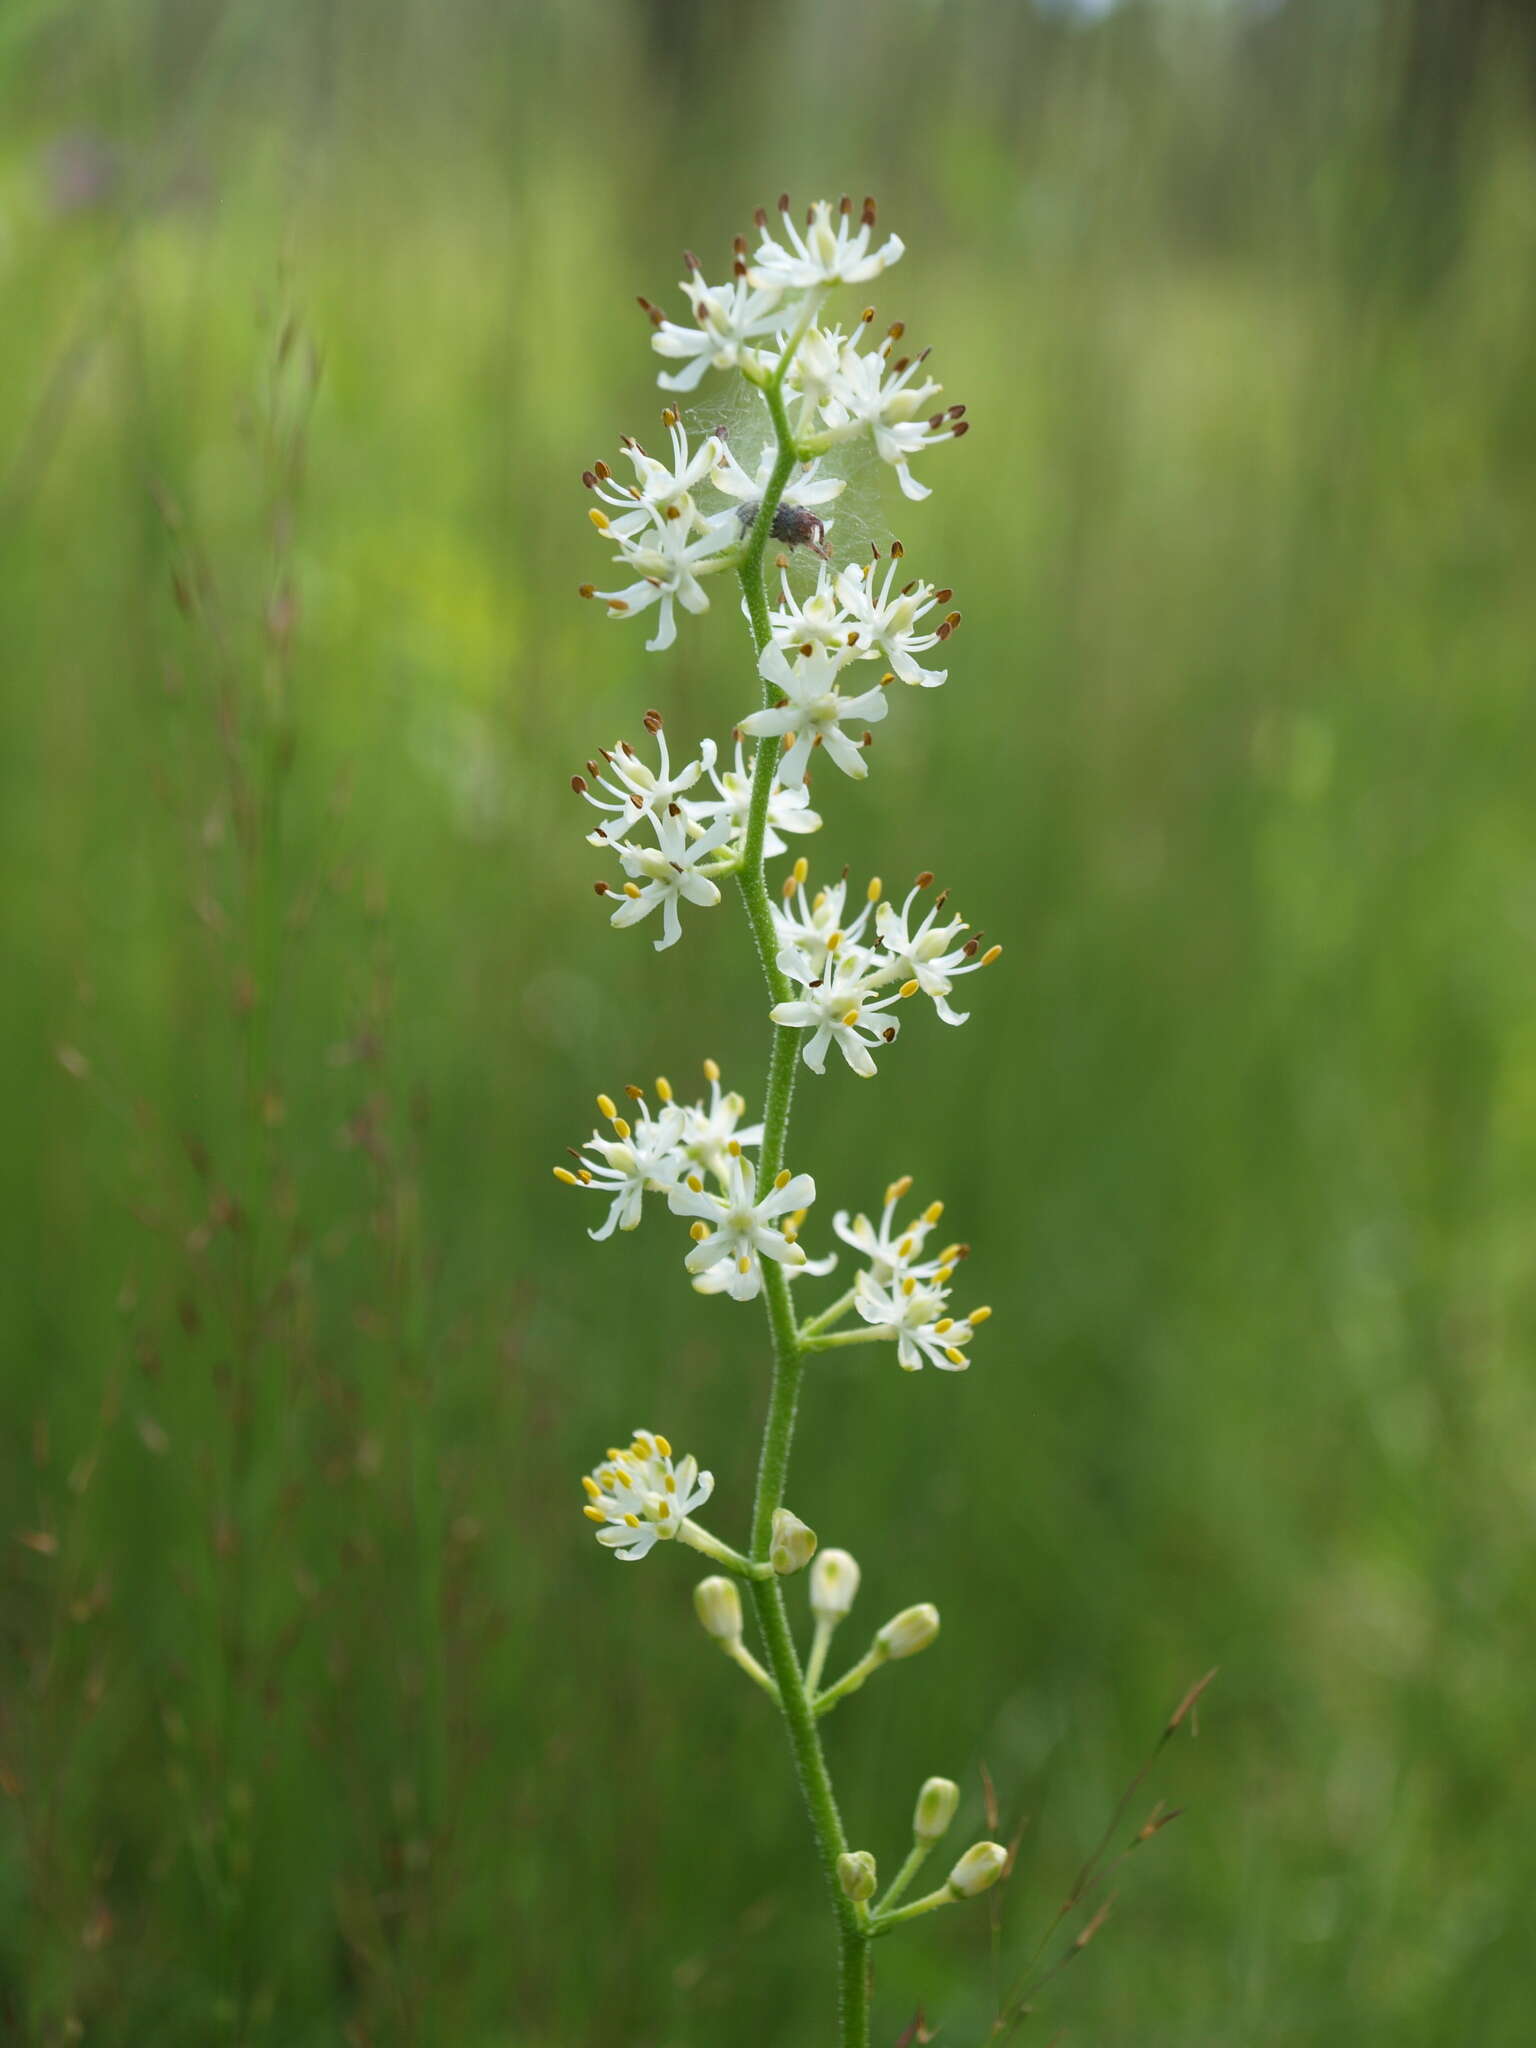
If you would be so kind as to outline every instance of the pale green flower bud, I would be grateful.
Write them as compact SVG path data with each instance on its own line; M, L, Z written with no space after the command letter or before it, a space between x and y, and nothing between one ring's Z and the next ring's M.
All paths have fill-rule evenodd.
M953 1821L959 1801L959 1788L954 1782L940 1777L930 1777L921 1787L914 1810L913 1831L918 1841L928 1844L939 1842Z
M800 1572L811 1560L817 1548L816 1534L789 1510L780 1507L773 1516L770 1557L775 1572L782 1576Z
M861 1575L859 1566L851 1554L842 1549L832 1548L820 1552L815 1559L811 1574L811 1606L816 1619L835 1624L847 1617L858 1591Z
M916 1654L929 1646L939 1633L940 1619L937 1608L928 1602L904 1609L877 1631L876 1642L887 1657L898 1660Z
M997 1842L983 1841L971 1846L953 1867L948 1877L948 1888L957 1897L967 1898L977 1896L993 1885L1003 1873L1008 1857L1008 1851Z
M872 1898L877 1886L877 1871L875 1858L871 1852L860 1850L840 1855L837 1862L837 1875L843 1891L853 1901L862 1902Z
M721 1576L711 1576L699 1582L694 1591L694 1604L698 1618L707 1633L729 1650L740 1643L743 1630L742 1608L738 1589L731 1579Z

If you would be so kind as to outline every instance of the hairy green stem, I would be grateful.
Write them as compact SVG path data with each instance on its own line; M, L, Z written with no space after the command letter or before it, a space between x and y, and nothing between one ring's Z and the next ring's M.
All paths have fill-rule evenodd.
M840 1948L839 1999L841 2048L869 2048L869 1929L838 1883L836 1865L847 1844L810 1697L791 1635L780 1582L776 1577L752 1581L751 1592L815 1841L838 1923ZM773 1371L752 1516L751 1558L768 1561L774 1513L783 1503L804 1361L785 1268L765 1259L763 1290L772 1346ZM777 456L737 565L755 650L760 657L772 637L763 561L778 506L798 456L783 399L782 376L804 327L803 322L763 391L776 434ZM790 985L779 967L763 854L779 742L768 735L759 740L738 883L772 1003L787 1000ZM799 1032L777 1025L772 1033L758 1183L765 1190L783 1169L799 1049ZM777 693L764 682L763 701L771 706Z

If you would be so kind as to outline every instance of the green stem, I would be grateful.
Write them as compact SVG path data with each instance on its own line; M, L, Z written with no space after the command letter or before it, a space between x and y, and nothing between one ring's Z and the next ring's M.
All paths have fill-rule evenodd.
M811 1650L806 1664L804 1676L806 1688L813 1700L820 1685L826 1659L831 1643L836 1623L828 1618L817 1618Z
M895 1908L931 1852L934 1843L917 1840L882 1899L872 1909L872 1917L877 1921Z
M871 1930L871 1938L878 1938L897 1926L954 1901L957 1896L946 1884L909 1905L875 1918Z
M856 1907L837 1883L836 1865L847 1844L811 1701L792 1639L779 1579L775 1576L753 1580L750 1588L803 1795L838 1925L840 1946L840 2048L869 2048L869 1934ZM783 1502L804 1362L786 1272L777 1262L764 1261L763 1291L771 1338L773 1371L752 1516L751 1556L761 1564L769 1559L773 1516ZM757 655L772 638L763 560L777 508L798 456L783 399L782 377L806 324L803 320L764 391L777 442L777 456L737 566ZM738 883L772 1003L788 999L789 983L776 964L777 945L762 857L779 744L767 735L758 744ZM773 1030L766 1088L758 1183L766 1189L783 1167L798 1058L799 1032L781 1025ZM764 683L763 702L771 706L776 693Z
M872 1673L887 1661L888 1654L878 1642L834 1684L818 1695L813 1702L813 1712L819 1718L828 1712L844 1698L861 1687Z
M891 1340L890 1331L870 1328L861 1328L856 1330L808 1336L802 1331L800 1347L803 1353L814 1353L830 1349Z
M724 1566L735 1575L750 1579L768 1577L773 1571L770 1563L756 1563L719 1539L690 1518L683 1521L677 1531L677 1540Z
M828 1329L852 1308L856 1297L856 1289L851 1288L828 1307L800 1325L799 1336L802 1343Z

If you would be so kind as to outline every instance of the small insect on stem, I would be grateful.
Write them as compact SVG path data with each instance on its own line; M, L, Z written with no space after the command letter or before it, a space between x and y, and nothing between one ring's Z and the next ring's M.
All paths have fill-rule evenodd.
M818 516L804 508L782 500L776 509L770 532L773 539L791 547L805 546L824 560L831 561L831 552L825 541L825 524ZM744 530L750 529L760 510L760 500L751 500L738 505L737 516Z

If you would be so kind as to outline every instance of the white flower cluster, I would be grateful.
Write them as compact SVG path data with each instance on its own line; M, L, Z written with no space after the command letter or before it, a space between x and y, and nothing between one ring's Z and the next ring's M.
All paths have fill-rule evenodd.
M911 1191L911 1176L905 1176L888 1186L878 1224L862 1213L852 1217L840 1210L832 1219L835 1233L870 1262L856 1276L853 1308L876 1336L896 1341L899 1366L910 1371L921 1369L925 1359L942 1370L964 1370L970 1362L964 1351L978 1325L990 1317L990 1308L978 1307L959 1319L949 1313L949 1283L959 1262L968 1256L969 1246L952 1242L932 1257L923 1257L926 1241L942 1217L943 1203L933 1202L905 1225L895 1221L897 1207Z
M659 1109L653 1116L643 1089L628 1087L630 1115L621 1115L611 1097L600 1095L596 1102L613 1135L596 1130L581 1149L571 1151L577 1168L555 1167L556 1177L570 1185L593 1189L611 1198L607 1218L590 1236L598 1240L638 1227L646 1193L664 1195L671 1212L690 1218L694 1246L684 1262L699 1293L726 1293L738 1301L754 1299L762 1289L762 1258L774 1259L789 1274L830 1272L836 1257L812 1262L796 1240L816 1190L813 1178L783 1171L759 1197L754 1164L745 1154L762 1143L763 1126L740 1127L746 1106L740 1094L722 1091L719 1067L711 1060L704 1063L710 1098L691 1105L678 1104L665 1077L656 1081Z
M958 1026L970 1014L954 1011L948 1000L956 978L994 963L1002 947L981 948L981 939L957 916L946 916L947 892L941 892L920 923L914 924L914 905L935 879L930 872L921 873L899 909L884 899L880 880L871 880L857 914L847 916L847 876L807 897L808 866L803 857L796 862L772 916L779 945L776 966L803 994L776 1004L769 1013L774 1023L809 1032L801 1056L813 1072L824 1073L828 1046L835 1044L853 1073L866 1078L875 1075L874 1048L894 1040L900 1025L889 1013L898 1001L923 993L930 998L943 1021Z
M720 902L719 878L735 872L740 863L750 801L750 778L738 732L733 766L721 774L713 740L703 740L699 754L674 772L659 711L646 712L644 728L658 746L658 764L653 770L628 742L620 741L586 764L587 776L574 775L571 786L609 820L588 833L588 843L614 851L626 877L618 889L603 879L595 884L597 894L621 899L609 920L615 927L635 924L659 907L664 925L656 950L668 948L681 936L680 901L708 907ZM770 799L764 849L770 857L785 851L784 835L818 830L821 822L804 788L775 787ZM715 795L690 796L708 774Z

